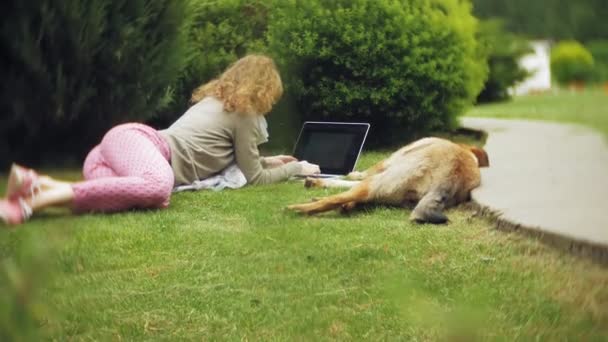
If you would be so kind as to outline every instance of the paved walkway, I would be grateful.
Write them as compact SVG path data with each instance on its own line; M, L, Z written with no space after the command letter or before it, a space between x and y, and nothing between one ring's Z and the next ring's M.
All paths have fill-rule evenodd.
M582 126L533 121L468 118L462 120L462 126L488 132L488 137L485 147L490 159L490 167L482 170L482 185L472 193L473 201L497 214L499 219L540 233L586 244L604 251L608 251L608 144L600 134Z

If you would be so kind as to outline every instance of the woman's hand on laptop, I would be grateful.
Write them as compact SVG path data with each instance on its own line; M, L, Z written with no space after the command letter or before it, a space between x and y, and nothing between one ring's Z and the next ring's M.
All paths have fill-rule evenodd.
M268 157L263 158L267 168L272 168L279 167L290 162L294 162L298 160L292 156L284 155L278 155L274 156Z
M313 175L321 173L320 172L320 168L318 165L309 163L306 161L299 161L301 162L297 162L302 166L302 170L300 174L300 175L305 176Z
M293 156L283 155L276 155L278 156L267 157L263 158L267 168L273 168L278 167L291 162L295 162L299 161ZM300 161L298 162L302 168L301 175L306 176L318 174L320 173L320 168L318 165L309 163L306 161Z

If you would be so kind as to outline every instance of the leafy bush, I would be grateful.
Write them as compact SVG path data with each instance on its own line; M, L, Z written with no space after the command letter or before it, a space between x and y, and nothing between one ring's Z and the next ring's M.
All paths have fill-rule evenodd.
M524 80L529 76L529 72L520 66L519 61L524 55L532 51L529 45L524 39L505 31L503 22L499 20L487 20L482 22L479 38L481 43L487 48L489 68L489 75L482 91L477 98L477 102L489 102L506 100L510 98L508 91L509 88Z
M81 157L111 125L130 120L145 120L172 102L172 85L186 64L189 55L184 33L187 24L187 2L167 0L32 0L28 1L13 1L2 5L2 29L0 35L0 45L3 52L0 56L0 74L5 84L0 101L0 131L3 141L0 147L0 163L5 164L16 158L28 164L51 160L56 164L55 157L75 154Z
M593 75L593 80L600 82L608 82L608 41L604 40L599 40L590 42L586 45L593 57L594 62Z
M582 81L586 81L590 79L592 75L593 58L590 52L582 45L575 41L565 41L557 44L553 49L551 53L551 71L553 76L559 84L567 84L571 82Z
M476 21L470 14L470 4L465 1L448 0L420 1L386 0L345 0L325 1L321 0L297 1L291 0L277 4L267 32L269 46L283 70L288 92L294 96L304 119L324 119L372 122L376 139L385 143L393 139L390 133L395 128L401 138L406 134L450 127L459 113L475 99L484 81L487 66L475 39Z

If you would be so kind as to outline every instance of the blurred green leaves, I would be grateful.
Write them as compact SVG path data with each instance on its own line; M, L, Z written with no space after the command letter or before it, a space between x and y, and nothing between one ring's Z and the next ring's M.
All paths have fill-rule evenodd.
M572 39L585 42L593 40L608 38L608 25L605 24L605 20L608 16L608 8L604 0L579 0L575 1L545 0L530 1L526 0L473 0L475 14L482 18L502 18L506 23L506 27L509 31L527 36L528 38L561 40Z
M10 239L13 243L10 247L3 243L3 250L0 256L0 341L30 341L40 339L39 335L49 313L49 309L43 299L45 295L45 290L49 283L51 274L50 269L52 256L51 249L52 242L37 236L36 232L21 233L19 239ZM6 235L10 232L1 232Z

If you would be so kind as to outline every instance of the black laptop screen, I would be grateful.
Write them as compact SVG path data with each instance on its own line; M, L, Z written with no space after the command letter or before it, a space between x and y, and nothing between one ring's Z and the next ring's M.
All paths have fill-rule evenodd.
M346 124L338 123L306 122L303 127L294 152L294 156L300 160L305 160L311 163L319 165L323 174L346 174L352 171L356 163L369 126L368 124Z

